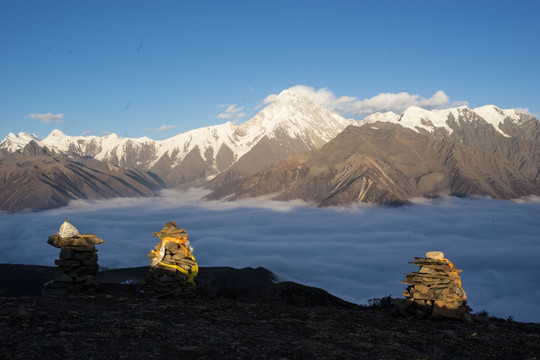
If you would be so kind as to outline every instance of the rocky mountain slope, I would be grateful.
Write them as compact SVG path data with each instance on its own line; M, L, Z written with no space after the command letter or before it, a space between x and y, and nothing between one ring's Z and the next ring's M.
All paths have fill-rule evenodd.
M400 115L391 112L371 114L361 122L348 120L319 107L306 97L285 90L253 118L240 125L229 123L194 130L160 141L143 138L122 138L114 134L103 137L68 136L57 130L42 140L31 134L9 134L0 144L0 151L6 154L22 153L22 149L31 142L49 153L61 154L67 158L91 159L102 168L111 164L141 177L143 187L147 187L146 178L150 178L150 184L171 187L187 184L208 187L215 191L208 197L233 199L272 194L277 199L301 199L325 206L363 201L384 204L402 204L412 197L448 195L484 195L505 199L539 193L540 169L540 126L537 118L512 110L503 110L491 105L471 109L463 107L429 111L413 106ZM94 195L78 194L73 188L63 189L68 184L58 183L56 191L71 194L53 203L62 204L68 199ZM33 197L52 197L52 193L46 192ZM113 191L101 192L102 196L115 196ZM40 167L32 169L34 173L48 170ZM44 190L40 187L32 187L34 193ZM47 207L47 202L41 202L40 208Z
M223 176L228 179L251 174L268 166L274 162L303 151L316 149L334 137L347 126L357 122L348 120L319 107L306 97L285 90L272 102L251 119L239 126L230 122L220 125L193 130L162 141L157 141L146 138L122 138L114 134L103 137L91 136L67 136L57 129L41 141L31 134L22 133L18 135L10 134L0 143L0 147L10 152L19 150L31 140L48 149L67 154L73 154L107 162L126 169L136 169L142 171L149 171L159 176L169 187L196 181L203 181L222 173L227 172Z
M163 185L158 178L137 170L127 170L104 162L52 152L38 145L35 141L31 141L20 150L13 153L0 149L0 210L12 212L28 209L40 210L59 207L67 205L70 200L81 199L100 199L114 197L130 197L155 196L154 191Z
M381 121L397 124L420 133L428 134L438 139L446 138L453 142L477 149L506 160L528 178L538 179L540 175L540 123L535 117L510 109L503 110L492 105L489 105L469 110L466 106L441 110L428 111L417 107L410 107L401 116L391 113L370 115L363 120L363 124Z
M300 199L323 206L365 202L383 204L403 204L413 197L429 197L445 195L465 196L469 195L490 196L495 198L510 199L532 194L540 195L540 125L534 117L511 110L500 110L493 105L471 110L465 107L435 111L428 111L413 107L400 116L392 113L375 114L365 119L361 127L349 127L319 150L291 157L247 178L229 182L217 188L208 198L213 199L226 198L231 200L273 194L273 198L281 200Z

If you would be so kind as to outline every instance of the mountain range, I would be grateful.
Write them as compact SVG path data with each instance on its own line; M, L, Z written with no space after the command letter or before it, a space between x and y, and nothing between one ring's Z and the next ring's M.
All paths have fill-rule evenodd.
M540 195L540 126L537 118L512 110L501 110L494 106L486 106L472 110L464 107L429 111L413 106L400 115L392 113L376 113L364 119L360 126L350 126L320 149L291 157L249 177L228 182L208 195L209 199L227 198L231 200L272 194L273 199L282 200L300 199L322 206L340 205L361 202L384 204L403 204L413 197L460 196L476 195L505 199L511 199L533 194Z
M56 129L43 139L27 133L9 134L0 144L0 209L7 211L64 206L70 199L121 196L153 196L158 188L186 185L204 186L212 189L209 199L235 199L265 195L281 200L300 199L322 206L366 202L384 204L404 204L411 198L450 195L464 196L473 195L510 199L532 194L540 196L540 128L538 119L515 110L502 110L492 105L471 109L463 107L429 111L412 106L400 115L391 112L373 114L360 121L346 119L318 106L307 97L285 90L253 118L240 125L229 123L194 130L160 141L144 138L122 138L114 134L103 137L91 136L68 136ZM15 168L24 173L35 174L24 181L33 184L22 198L20 194L19 183L13 176ZM86 184L93 177L83 171L73 171L74 166L101 171L100 186ZM51 167L35 165L39 158L42 165L54 158L57 179L50 180ZM114 182L126 187L117 186L100 187ZM70 179L66 184L58 180L66 177ZM50 187L43 191L43 183Z
M123 169L115 165L97 160L54 152L38 145L33 139L20 150L10 154L4 149L0 151L0 198L1 210L13 212L29 209L40 210L65 206L72 200L81 199L99 199L115 197L128 197L155 196L158 189L164 185L160 179L150 174L136 170Z

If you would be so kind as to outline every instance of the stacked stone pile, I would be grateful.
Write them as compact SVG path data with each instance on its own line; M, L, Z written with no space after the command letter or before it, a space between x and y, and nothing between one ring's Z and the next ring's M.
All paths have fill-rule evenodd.
M462 287L461 280L459 274L463 270L456 269L450 261L444 258L444 254L439 251L427 252L425 258L416 257L414 262L409 263L420 266L419 271L407 274L404 283L410 285L403 293L407 300L402 308L420 317L427 317L429 316L438 317L461 318L468 317L468 313L471 309L466 305L467 296Z
M195 293L195 283L194 279L198 272L198 267L185 229L179 228L176 222L170 221L164 225L163 229L153 234L161 240L148 255L150 259L150 269L146 281L146 293L157 295L164 294L171 294L175 296L193 296Z
M99 269L97 251L95 245L105 242L93 234L79 234L76 228L72 225L66 219L60 228L59 233L49 236L48 243L53 246L60 249L60 254L59 259L54 262L58 266L53 280L45 285L45 294L58 294L77 293L97 290L97 284L95 277Z

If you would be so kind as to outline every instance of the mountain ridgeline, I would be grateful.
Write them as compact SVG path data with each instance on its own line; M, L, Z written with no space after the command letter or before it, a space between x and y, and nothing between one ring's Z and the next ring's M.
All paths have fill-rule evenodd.
M0 144L0 208L5 211L17 211L21 209L41 209L62 206L72 199L103 198L119 196L153 196L159 188L186 185L205 186L213 191L206 198L233 200L264 195L279 200L301 199L319 206L328 206L364 202L383 204L404 204L412 197L457 196L477 195L510 200L528 195L540 195L540 126L537 118L512 110L503 110L491 105L473 109L465 107L429 111L412 106L400 115L392 113L376 113L360 121L348 120L319 107L306 97L285 90L253 118L240 125L230 123L198 129L160 141L143 138L121 138L114 134L103 137L70 137L56 130L42 140L30 134L8 135Z
M404 204L413 197L462 196L488 196L501 199L511 199L533 194L540 195L540 124L534 117L511 110L500 110L492 105L472 110L465 107L452 109L428 111L413 106L400 116L392 113L375 114L363 120L360 126L350 126L319 150L293 156L249 177L230 182L214 190L207 198L212 199L226 198L233 200L272 194L274 199L281 200L299 199L321 206L343 205L358 202L382 204Z
M15 212L29 209L34 210L41 210L66 206L71 200L84 199L100 199L116 197L147 197L156 195L156 191L164 185L160 179L150 174L136 170L123 169L117 166L97 160L55 152L40 146L32 140L19 151L11 153L4 149L0 151L0 204L3 211Z

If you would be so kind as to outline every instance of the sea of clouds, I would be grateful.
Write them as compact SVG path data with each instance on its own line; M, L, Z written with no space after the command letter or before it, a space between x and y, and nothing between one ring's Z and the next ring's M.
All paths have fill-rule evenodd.
M159 241L152 235L171 219L187 230L199 266L264 267L275 273L279 278L321 288L343 299L365 305L368 299L387 296L401 297L406 285L400 283L408 272L417 271L418 267L407 263L429 251L440 250L460 269L463 286L468 295L468 303L475 312L486 310L491 315L506 318L510 316L519 321L540 322L540 199L534 197L512 202L485 198L458 198L448 197L429 200L419 199L411 205L400 207L358 206L331 208L316 208L301 202L280 202L255 199L233 202L203 201L204 190L192 189L186 191L166 190L157 198L129 198L93 201L74 201L67 207L47 211L0 215L0 263L54 265L54 260L58 258L59 250L47 244L48 235L56 234L65 217L83 233L95 233L107 242L98 246L99 265L109 268L148 266L147 254Z

